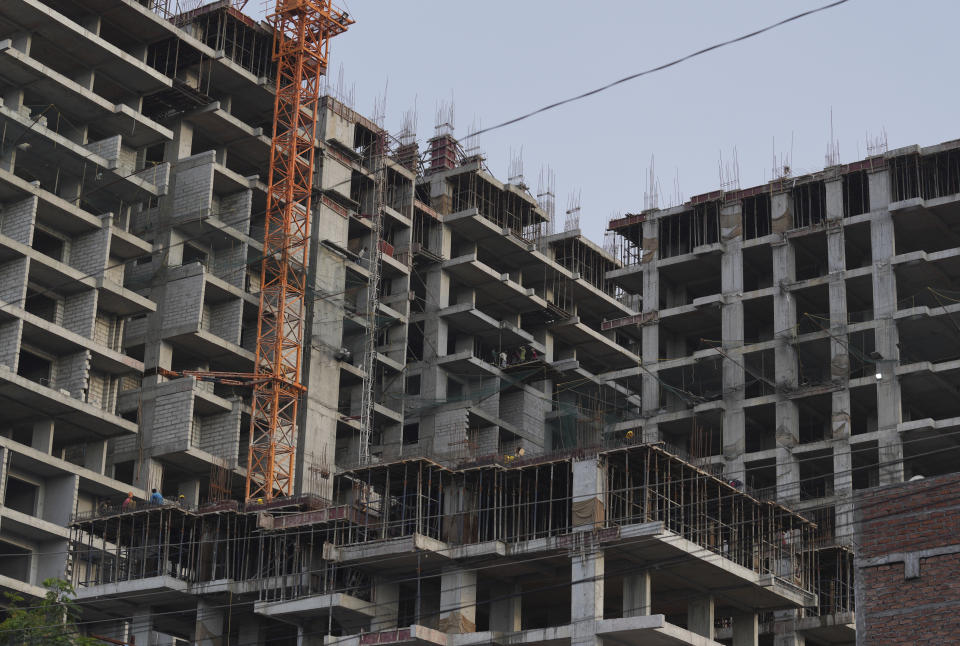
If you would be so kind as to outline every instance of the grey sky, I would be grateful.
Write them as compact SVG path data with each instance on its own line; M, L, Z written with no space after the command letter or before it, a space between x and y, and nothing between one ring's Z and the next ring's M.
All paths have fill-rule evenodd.
M642 210L650 157L654 155L662 207L675 200L675 177L683 198L719 188L718 161L738 155L741 187L753 186L770 179L774 156L791 156L794 175L822 168L830 137L830 109L842 163L865 156L867 135L878 138L885 130L890 149L914 143L925 145L960 137L956 116L959 89L955 49L960 3L952 1L854 0L841 6L501 130L482 136L479 143L494 174L506 180L510 150L522 147L526 180L535 194L540 166L549 164L556 173L557 210L561 228L569 191L581 190L581 228L598 243L611 215ZM464 136L475 116L486 126L826 3L822 0L716 2L708 0L660 2L487 1L419 0L412 2L350 0L342 4L358 22L331 44L331 77L335 80L341 62L348 86L355 85L355 108L368 115L388 81L386 127L396 133L404 111L418 105L418 140L432 135L438 101L455 98L457 136Z

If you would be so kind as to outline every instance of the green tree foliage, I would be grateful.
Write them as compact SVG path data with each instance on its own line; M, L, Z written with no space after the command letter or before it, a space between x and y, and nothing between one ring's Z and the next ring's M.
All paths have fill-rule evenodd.
M44 581L43 585L47 590L44 598L38 602L24 604L24 598L15 593L5 592L8 605L8 616L0 625L0 646L103 646L100 641L80 635L76 623L80 613L73 598L75 591L69 582L59 579L51 578Z

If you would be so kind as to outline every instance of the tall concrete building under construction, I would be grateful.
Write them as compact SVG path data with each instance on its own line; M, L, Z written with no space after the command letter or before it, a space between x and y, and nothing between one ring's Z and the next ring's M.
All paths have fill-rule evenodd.
M500 182L442 119L424 146L410 127L395 138L333 95L320 101L302 355L304 392L298 413L293 496L244 501L251 409L250 387L210 375L254 371L275 90L271 29L221 1L179 14L157 0L3 0L0 14L0 588L42 598L44 578L67 578L76 586L84 631L123 645L404 644L430 645L841 644L854 642L852 509L855 490L955 470L958 463L960 311L960 142L890 151L803 177L782 176L762 186L703 194L672 208L647 210L609 222L612 245L596 245L571 226L556 226L552 181L534 196L519 176ZM172 502L147 504L152 488Z

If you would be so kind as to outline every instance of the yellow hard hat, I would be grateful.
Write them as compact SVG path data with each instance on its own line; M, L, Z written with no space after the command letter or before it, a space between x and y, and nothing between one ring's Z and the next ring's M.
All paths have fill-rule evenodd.
M626 437L628 439L632 439L634 436L634 432L633 430L629 430L628 432L627 430Z

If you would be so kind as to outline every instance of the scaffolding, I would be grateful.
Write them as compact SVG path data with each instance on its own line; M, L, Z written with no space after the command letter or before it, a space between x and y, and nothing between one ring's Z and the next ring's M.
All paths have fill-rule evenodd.
M552 242L556 262L565 268L574 273L601 291L611 296L615 295L616 291L614 283L606 278L607 272L618 269L618 263L587 243L579 236L566 236Z
M507 230L510 234L527 242L538 243L542 230L541 224L546 220L533 198L521 193L522 188L516 187L501 188L478 172L469 172L450 178L453 189L452 212L455 213L476 208L480 215L495 224L498 228Z
M78 515L71 525L70 552L74 586L80 588L155 577L167 577L189 583L197 583L222 579L245 580L256 575L256 537L253 532L255 517L241 513L237 501L221 501L198 509L191 509L175 504L147 505L131 510L96 511Z
M515 454L494 456L449 467L422 457L359 467L334 476L333 501L307 495L242 505L226 500L196 510L169 504L126 510L100 510L76 516L71 525L70 555L74 585L82 588L161 576L191 584L222 580L253 581L259 600L276 601L337 592L370 600L371 580L358 551L345 558L344 550L378 542L427 537L444 546L473 545L494 541L509 545L554 538L558 547L585 528L614 541L629 526L660 524L657 535L664 531L687 540L706 554L717 554L762 576L771 575L795 589L821 592L821 612L852 609L852 566L846 551L816 544L817 524L776 503L758 500L738 487L698 467L659 444L636 444L609 449L600 447L532 457ZM574 470L579 460L596 460L601 474L596 492L575 493ZM416 550L428 549L415 540Z

